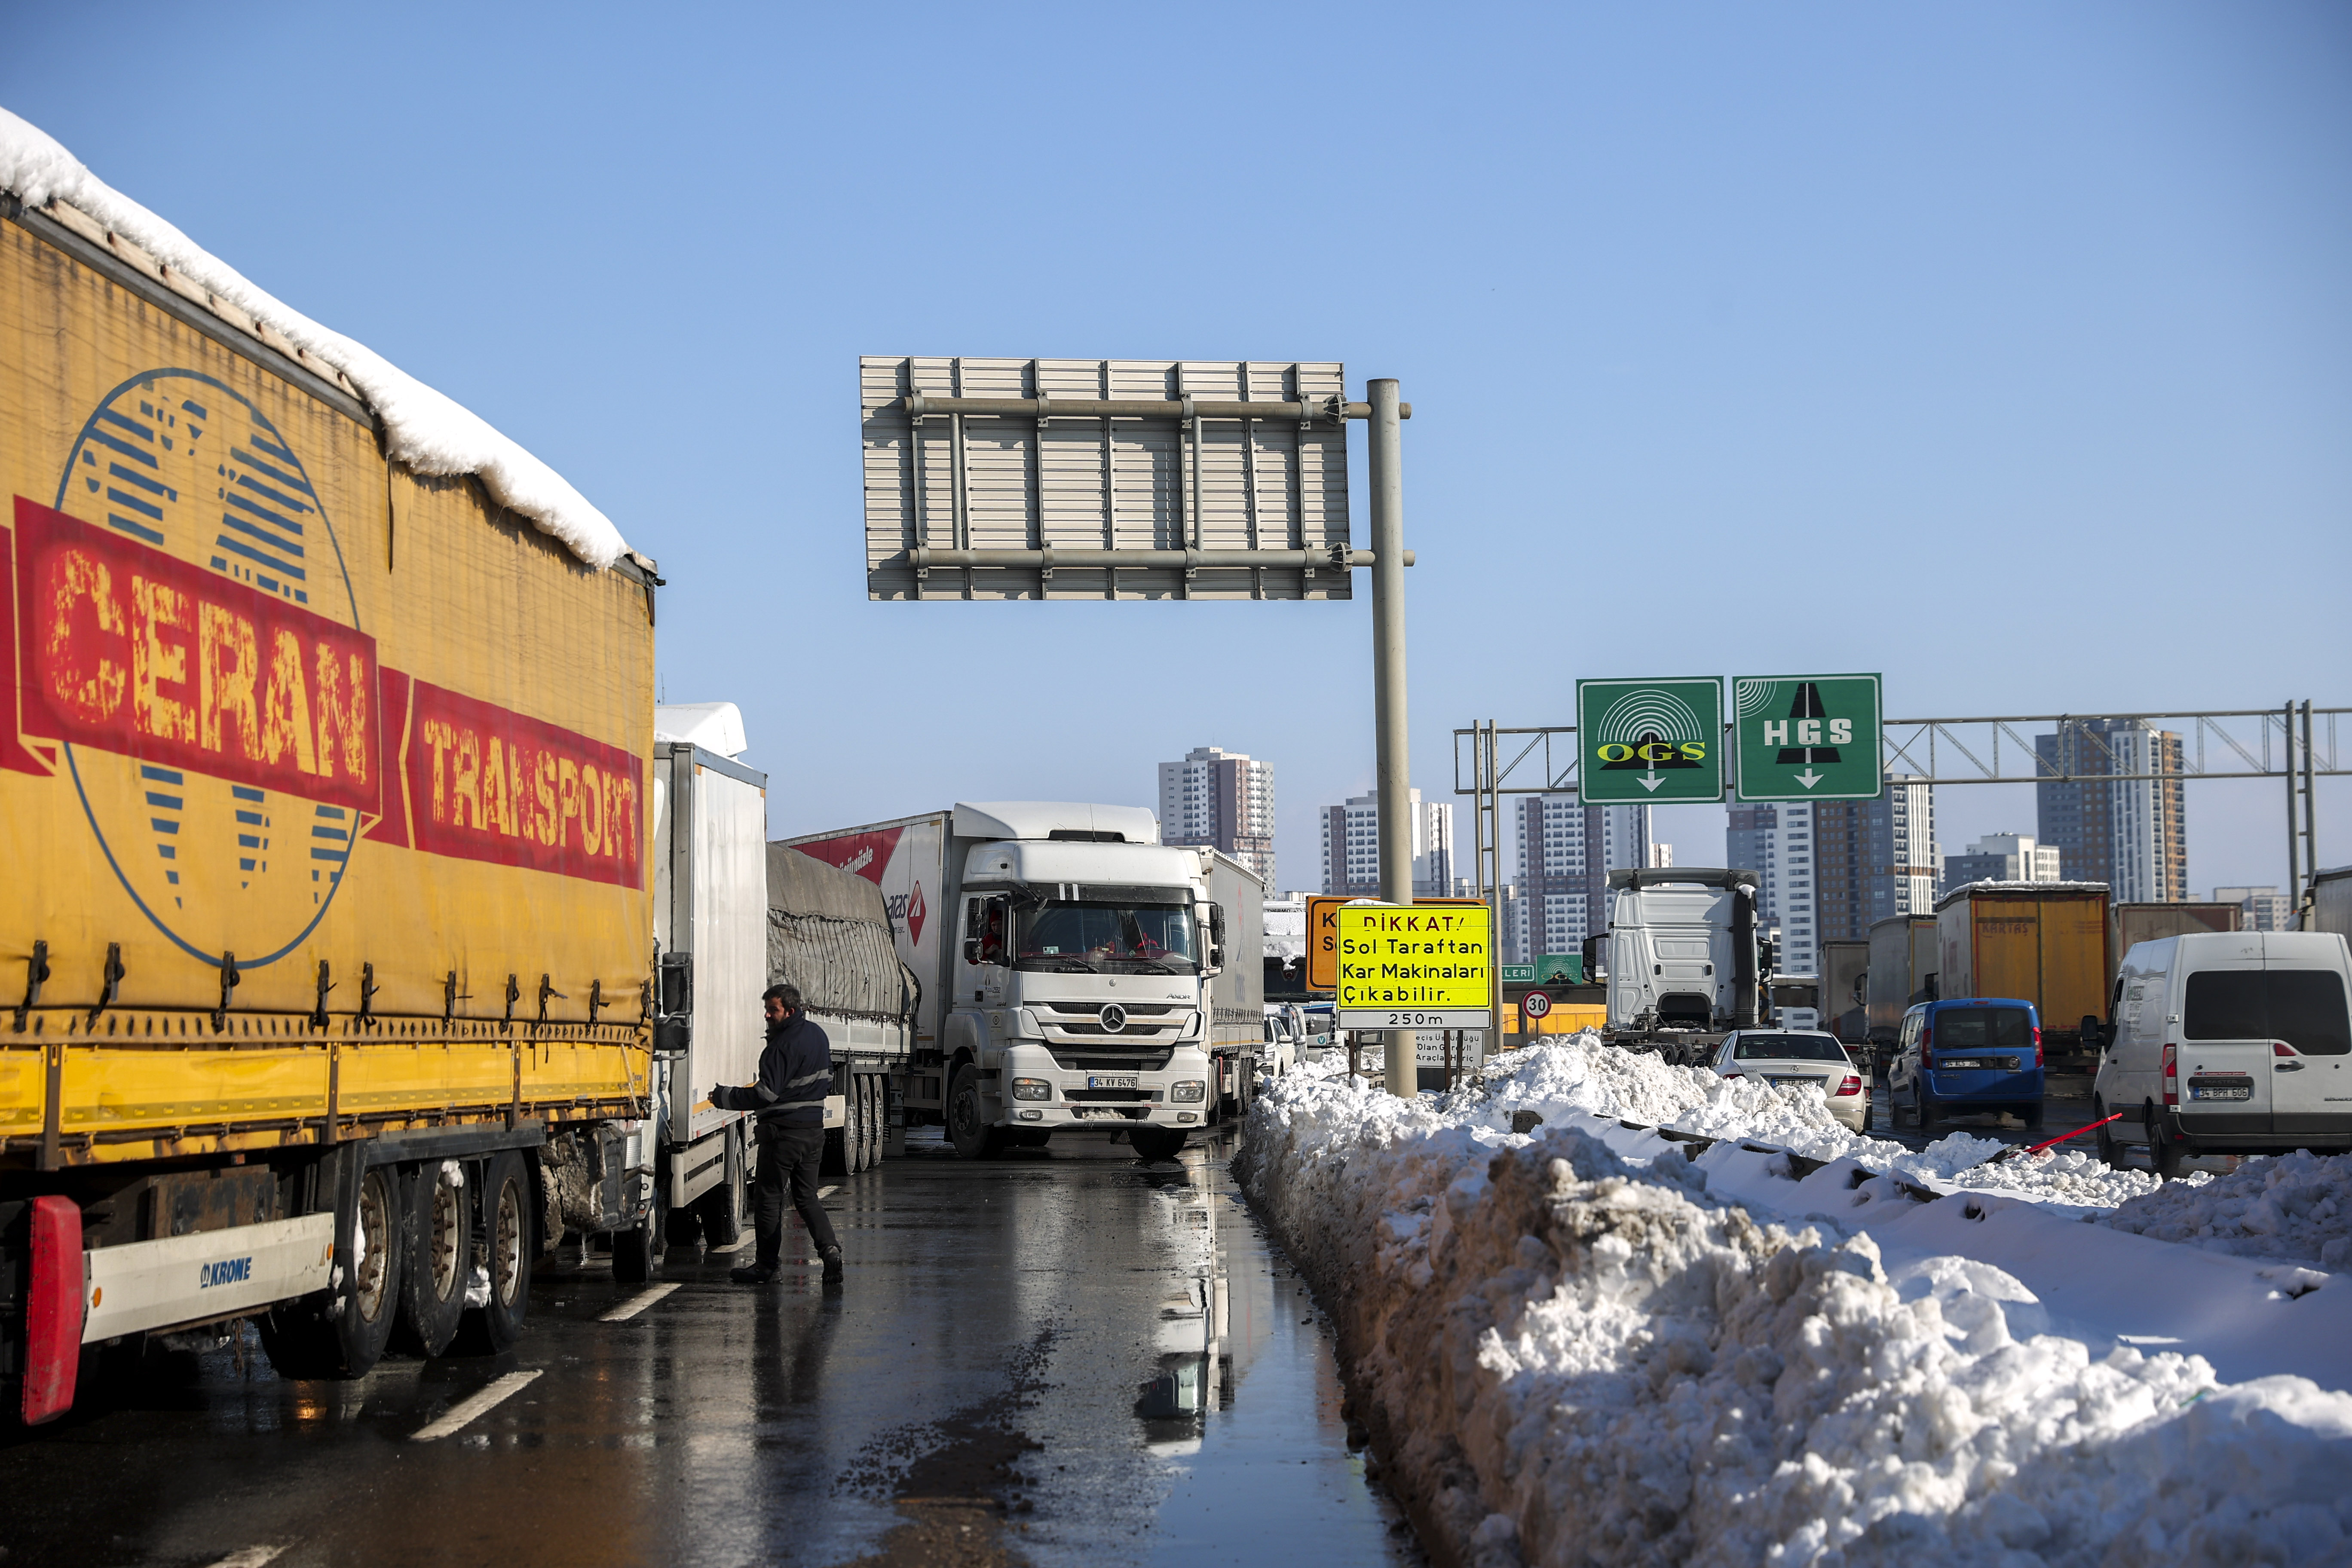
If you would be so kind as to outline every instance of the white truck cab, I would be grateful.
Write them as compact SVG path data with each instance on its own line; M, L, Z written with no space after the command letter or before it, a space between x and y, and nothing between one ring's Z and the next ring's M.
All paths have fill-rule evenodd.
M2100 1131L2102 1152L2119 1164L2123 1146L2144 1146L2159 1173L2171 1173L2184 1157L2203 1152L2352 1152L2352 963L2344 936L2336 933L2236 931L2185 934L2135 944L2125 956L2112 991L2105 1048L2094 1082L2097 1115L2121 1116Z

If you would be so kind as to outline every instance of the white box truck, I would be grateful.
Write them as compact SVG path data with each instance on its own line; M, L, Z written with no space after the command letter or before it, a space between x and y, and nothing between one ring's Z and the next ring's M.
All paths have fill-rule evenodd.
M1070 1136L1122 1139L1146 1158L1172 1155L1192 1133L1244 1111L1263 1050L1262 885L1245 868L1211 849L1161 846L1156 816L1146 808L1052 802L961 803L937 812L779 841L877 886L902 958L921 984L911 1060L894 1073L908 1125L942 1125L959 1154L972 1159Z
M1615 1043L1652 1045L1674 1058L1687 1056L1689 1047L1734 1028L1756 1027L1768 1005L1761 988L1771 967L1756 923L1757 873L1746 870L1686 868L1612 871L1608 937L1607 1037Z

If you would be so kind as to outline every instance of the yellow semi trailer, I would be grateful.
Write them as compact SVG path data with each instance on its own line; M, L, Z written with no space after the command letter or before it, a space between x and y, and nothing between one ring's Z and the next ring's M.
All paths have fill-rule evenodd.
M641 557L599 570L493 501L474 478L425 478L385 458L379 416L345 375L68 203L0 204L0 1368L26 1420L66 1408L83 1346L255 1316L277 1365L291 1374L357 1374L400 1327L430 1353L464 1331L495 1347L520 1329L532 1257L567 1230L614 1232L617 1266L642 1269L657 1228L649 1133L658 1005L648 867L655 575Z

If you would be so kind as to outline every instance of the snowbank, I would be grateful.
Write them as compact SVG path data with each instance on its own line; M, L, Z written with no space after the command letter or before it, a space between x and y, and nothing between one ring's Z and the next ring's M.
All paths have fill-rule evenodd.
M2239 1256L2309 1262L2334 1272L2352 1265L2352 1156L2324 1156L2299 1152L2280 1157L2249 1159L2235 1173L2195 1185L2176 1182L2122 1204L2104 1223L2122 1230Z
M1706 1068L1672 1066L1656 1056L1614 1049L1590 1031L1514 1054L1531 1058L1486 1086L1487 1100L1463 1094L1448 1104L1449 1113L1466 1123L1507 1131L1515 1110L1531 1110L1557 1123L1567 1112L1582 1111L1707 1137L1762 1141L1814 1160L1853 1159L1871 1170L1890 1172L1935 1191L1988 1191L2083 1211L2107 1209L2164 1184L2149 1172L2110 1170L2091 1155L2072 1150L1995 1164L1987 1163L2009 1145L1958 1131L1920 1150L1850 1131L1833 1119L1818 1093L1784 1093L1756 1079L1727 1079Z
M1399 1470L1392 1480L1470 1563L2302 1563L2352 1557L2352 1500L2336 1480L2352 1453L2352 1397L2286 1375L2223 1386L2202 1357L2117 1346L2103 1353L2058 1332L2003 1271L1960 1257L1885 1258L1869 1234L1765 1222L1711 1190L1709 1173L1647 1133L1640 1160L1612 1151L1622 1131L1579 1111L1677 1124L1793 1117L1797 1131L1852 1141L1819 1107L1579 1040L1537 1048L1486 1100L1402 1101L1313 1069L1285 1078L1258 1102L1234 1167L1335 1314L1351 1365L1355 1405ZM2085 1228L2014 1202L2023 1218L2079 1236ZM1547 1115L1531 1137L1507 1131L1512 1108ZM1850 1188L1885 1186L1849 1153ZM1966 1206L1962 1202L1896 1205L1920 1215ZM1759 1167L1773 1157L1715 1145Z
M459 404L395 368L378 354L291 309L197 246L177 228L102 183L55 140L13 113L0 108L0 185L36 209L59 198L350 378L383 423L388 455L418 473L440 476L478 475L491 495L599 569L610 567L628 548L614 524L553 469Z

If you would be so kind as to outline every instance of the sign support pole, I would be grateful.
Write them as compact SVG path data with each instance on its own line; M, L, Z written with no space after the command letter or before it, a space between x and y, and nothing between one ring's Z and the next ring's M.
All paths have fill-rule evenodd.
M1406 679L1399 382L1380 378L1367 383L1370 543L1375 557L1371 572L1381 897L1385 902L1410 908L1414 899ZM1412 1029L1384 1031L1384 1084L1391 1094L1409 1098L1417 1092L1416 1037Z

